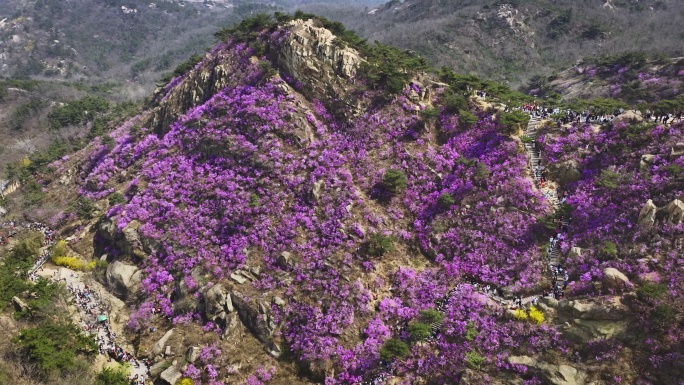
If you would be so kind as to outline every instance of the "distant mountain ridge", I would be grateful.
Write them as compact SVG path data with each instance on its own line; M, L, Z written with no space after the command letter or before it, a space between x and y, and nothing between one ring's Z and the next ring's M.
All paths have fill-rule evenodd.
M374 9L330 7L321 11L324 15L341 21L371 41L375 40L413 50L427 58L436 66L447 65L462 73L473 73L482 77L523 85L536 75L546 76L574 65L578 60L586 57L615 55L629 51L640 51L672 57L684 54L683 34L679 22L684 6L683 2L652 0L639 1L621 0L605 1L599 0L510 0L394 0Z

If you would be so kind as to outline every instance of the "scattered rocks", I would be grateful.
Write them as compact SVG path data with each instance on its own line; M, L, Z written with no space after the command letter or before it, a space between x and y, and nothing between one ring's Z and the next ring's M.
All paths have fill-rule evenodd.
M115 261L108 265L106 272L106 283L113 293L125 300L137 291L142 279L140 270L136 266L125 264L119 261Z
M168 341L174 333L174 329L173 328L169 330L168 330L160 340L153 346L152 353L152 357L155 357L161 354L164 350Z
M27 304L22 300L16 296L12 297L12 304L16 312L24 312L29 310L29 308Z
M324 185L324 181L323 180L319 180L314 183L312 191L312 195L313 195L315 201L319 201L321 197L321 192Z
M640 211L637 223L640 227L644 228L648 228L652 227L655 221L656 211L657 213L657 208L653 201L649 199Z

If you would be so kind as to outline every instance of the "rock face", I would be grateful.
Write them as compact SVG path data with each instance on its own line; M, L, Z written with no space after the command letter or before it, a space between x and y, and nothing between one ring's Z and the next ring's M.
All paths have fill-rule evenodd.
M110 220L102 220L98 226L98 233L103 239L117 248L121 253L123 257L130 257L132 256L145 257L146 253L150 254L155 251L157 246L153 241L144 239L139 236L138 229L142 224L137 221L131 221L120 233L115 223Z
M106 281L108 286L114 294L125 300L137 291L141 282L141 271L136 266L125 264L119 261L115 261L108 265L106 272Z
M579 180L580 176L579 166L576 160L569 160L567 161L549 165L548 169L554 180L563 185Z
M302 85L304 93L310 96L317 95L318 99L322 95L337 98L349 108L355 109L356 99L348 97L352 88L350 81L355 75L363 60L358 52L354 49L338 45L335 41L336 37L328 30L319 25L317 21L311 20L293 20L287 26L289 34L277 47L273 47L272 54L275 54L275 62Z
M650 198L642 208L639 214L638 221L638 225L643 228L648 228L652 227L655 221L657 207Z
M220 326L225 327L228 313L230 313L234 311L233 303L230 295L222 285L215 285L205 293L205 314L208 320L213 322L217 322Z
M247 300L243 294L237 291L233 291L231 296L235 307L243 324L264 344L269 353L275 356L280 356L280 348L271 340L276 327L268 304L264 302L256 302L251 300Z
M570 314L573 318L585 320L611 320L615 321L624 319L628 311L628 308L620 302L620 297L615 297L604 303L599 303L593 300L577 300L564 302L561 310Z
M579 385L584 384L587 377L587 373L568 365L558 365L552 364L542 361L538 361L531 357L527 356L510 356L508 359L509 363L527 366L539 370L548 382L549 384L560 385Z
M678 199L675 199L662 209L664 210L667 216L667 221L673 224L678 224L684 221L684 202Z

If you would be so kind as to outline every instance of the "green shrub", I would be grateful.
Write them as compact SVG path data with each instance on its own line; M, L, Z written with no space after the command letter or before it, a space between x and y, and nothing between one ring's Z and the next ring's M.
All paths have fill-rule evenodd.
M11 254L3 260L3 264L0 265L0 311L10 303L12 297L20 295L30 288L30 284L24 277L25 272L31 267L43 243L43 236L40 232L35 232L21 238L15 245Z
M614 243L610 241L606 241L603 245L602 250L603 253L611 257L612 257L616 256L618 251L617 249L617 245Z
M512 133L516 131L528 123L529 119L529 115L521 111L517 111L506 112L502 113L499 118L500 123L507 128L507 133Z
M455 204L455 200L451 194L447 193L442 193L438 199L438 205L444 209L447 209L451 207L451 206Z
M84 219L92 219L94 216L94 212L96 211L96 207L93 202L89 199L85 197L81 196L73 203L72 208L76 213L79 218Z
M665 284L645 282L643 285L638 288L636 292L638 297L641 299L658 299L662 298L665 293L667 292L668 288Z
M97 347L93 339L84 335L77 326L67 324L63 324L50 321L43 323L36 327L22 330L19 335L12 340L28 360L36 364L41 374L46 375L54 373L62 374L78 368L77 353L93 354Z
M426 309L419 312L421 321L425 323L430 324L441 322L444 318L444 315L438 311L434 309Z
M105 368L97 374L96 379L96 385L129 385L128 375L125 369L121 368L114 369L110 368Z
M482 364L485 363L485 358L477 352L476 351L473 351L466 353L466 362L472 367L479 370Z
M57 129L94 120L96 116L109 111L109 102L103 98L96 96L87 96L80 99L66 103L64 106L57 107L48 114L48 121L50 129Z
M675 318L675 312L672 306L665 304L659 304L651 311L651 315L655 321L662 324L666 324L672 322Z
M390 169L385 172L382 182L385 189L394 194L405 189L407 186L407 179L405 174L402 170L396 169Z
M380 233L376 233L370 236L368 244L368 253L373 256L381 256L385 254L394 250L394 238L390 236L385 236Z
M259 207L260 205L260 199L258 195L254 193L251 193L249 197L249 206L252 207Z
M397 339L392 338L386 341L383 345L380 350L380 356L383 361L391 361L395 358L402 359L409 355L410 351L407 344Z
M432 122L436 120L439 115L439 111L435 108L430 107L420 111L420 115L422 119L428 122Z
M477 336L479 334L475 327L474 323L470 321L466 324L466 328L465 339L470 342L474 340Z
M444 106L447 111L452 113L456 113L460 111L465 111L469 109L469 103L467 97L461 94L456 93L451 89L447 89L444 93L443 102Z
M604 169L599 176L595 182L595 186L600 187L611 189L615 189L619 187L621 183L621 176L617 173L610 170Z
M126 201L125 197L120 193L116 192L110 194L108 198L109 205L112 206L117 205L115 204L125 203Z
M430 325L421 322L417 322L409 325L409 333L411 340L415 341L419 341L423 340L427 338L431 335L431 329Z
M473 125L477 123L479 119L475 114L468 110L460 110L459 113L459 119L458 121L460 126L466 128L472 127Z

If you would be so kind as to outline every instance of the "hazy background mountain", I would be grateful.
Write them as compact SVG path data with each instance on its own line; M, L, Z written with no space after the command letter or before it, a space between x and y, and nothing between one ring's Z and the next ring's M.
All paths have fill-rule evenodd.
M536 75L549 75L573 65L582 58L593 56L606 56L632 51L638 51L661 56L681 56L684 52L684 30L679 22L684 15L684 2L671 0L436 0L394 0L376 8L366 8L337 5L317 5L304 8L343 22L366 38L410 49L428 58L434 66L449 65L459 72L476 74L486 78L508 82L514 85L524 84Z

